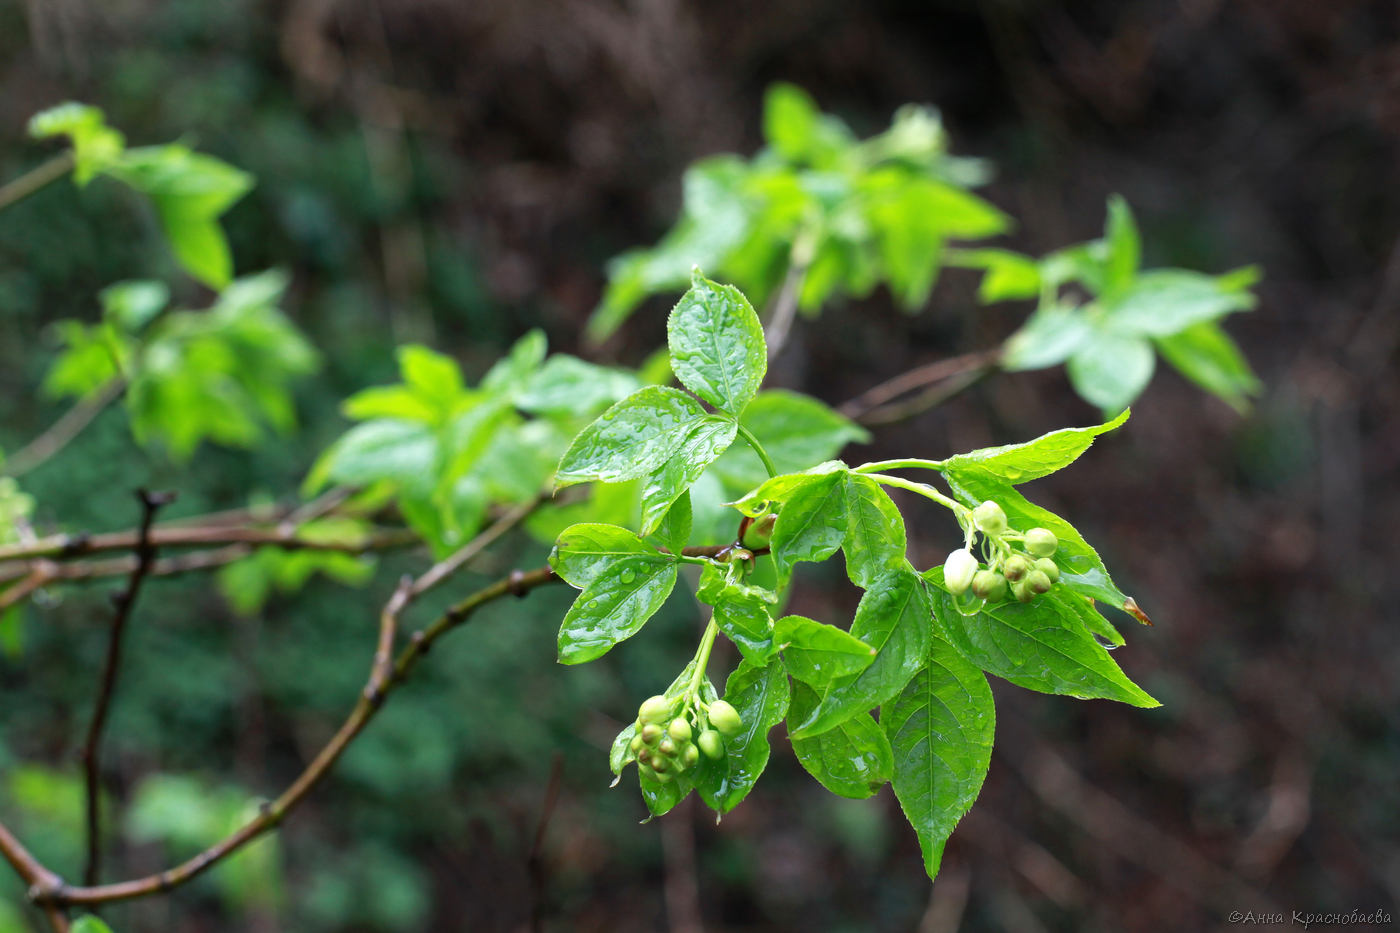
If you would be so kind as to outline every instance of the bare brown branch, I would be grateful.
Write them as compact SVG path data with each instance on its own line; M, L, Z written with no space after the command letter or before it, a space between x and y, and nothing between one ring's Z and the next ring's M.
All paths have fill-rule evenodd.
M1000 348L976 352L936 361L904 372L870 389L839 407L841 414L865 424L878 424L889 423L936 406L955 392L943 397L927 394L920 396L906 407L889 408L881 415L881 410L900 397L927 386L933 386L955 377L966 377L970 374L977 374L974 380L959 385L956 391L961 391L987 374L999 364Z
M93 395L77 403L40 435L0 464L0 474L16 477L28 472L50 459L64 448L104 410L125 392L126 380L118 376L108 382Z
M81 752L85 775L87 844L87 859L84 872L85 884L96 884L99 872L101 847L100 828L100 740L115 693L125 630L142 584L155 560L156 550L149 537L156 513L160 508L174 500L174 493L153 493L139 489L138 495L143 510L136 550L136 565L124 590L114 596L115 609L103 672L91 722Z
M242 828L187 861L162 872L119 883L71 887L32 857L0 824L0 851L30 886L29 899L46 910L129 900L166 892L193 879L274 827L322 780L357 735L372 720L389 694L406 678L421 657L429 651L438 638L469 621L479 608L506 596L523 597L536 588L559 580L549 566L530 571L516 571L458 602L432 624L414 633L390 665L384 662L394 638L400 613L412 602L412 581L403 580L381 614L380 633L367 684L342 726L288 788ZM685 556L716 556L731 545L686 547Z

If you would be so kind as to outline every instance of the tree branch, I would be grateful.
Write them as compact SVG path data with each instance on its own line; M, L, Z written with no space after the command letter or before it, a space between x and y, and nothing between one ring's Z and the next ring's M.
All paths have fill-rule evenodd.
M95 394L77 403L44 432L0 465L0 474L17 477L37 467L55 455L65 447L104 410L127 390L125 378L117 377L109 381Z
M469 622L479 608L506 596L522 597L538 587L560 580L548 566L529 571L516 571L459 601L431 624L413 634L391 663L386 663L401 612L412 603L414 582L410 577L401 582L382 613L375 656L365 688L344 723L313 760L281 795L261 809L259 815L234 833L181 864L161 872L125 882L93 886L70 887L30 855L0 824L0 850L25 880L30 883L29 900L46 909L124 901L162 893L185 884L278 825L326 775L353 740L375 716L386 698L406 677L437 640L450 631ZM733 545L685 547L683 555L714 557Z
M244 527L221 524L206 526L173 522L151 529L150 542L158 548L185 547L236 544L276 546L287 549L311 549L339 551L352 554L415 543L420 540L416 534L405 529L378 529L359 541L312 541L298 537L299 528L286 522L275 528ZM0 546L0 563L43 558L62 560L113 550L131 550L139 544L139 530L91 535L85 534L65 534L46 537L31 542Z
M441 583L531 514L544 499L540 495L529 501L517 506L504 514L493 524L451 555L429 569L412 584L412 595L415 599Z
M149 538L154 518L159 509L174 500L174 493L153 493L139 489L137 494L143 509L136 552L137 562L125 590L114 597L115 610L101 682L92 718L81 754L85 772L86 794L87 858L84 874L85 884L96 884L100 862L100 740L115 692L124 633L138 593L154 562L156 551Z
M776 359L787 341L798 306L800 294L813 258L815 242L813 237L800 233L792 245L788 267L780 289L772 301L765 334L769 363Z
M872 427L904 421L937 407L986 378L993 372L993 368L989 366L968 371L931 386L923 392L904 400L887 404L866 412L857 419L863 425Z
M71 151L53 157L8 183L0 187L0 211L5 209L37 192L65 175L72 170L74 163Z
M888 412L900 412L903 418L932 407L956 393L949 393L940 397L927 394L918 398L922 405L908 405L906 409L889 408L882 420L868 420L879 410L893 400L917 389L971 373L977 374L974 380L961 384L956 391L961 391L987 374L1000 363L1000 347L936 361L907 371L870 389L839 407L839 413L862 423L889 423L901 417L888 417Z
M135 570L138 560L133 556L60 564L45 560L10 568L0 568L0 584L13 579L37 578L30 590L54 583L81 581L116 576L127 576ZM235 544L156 560L147 575L151 577L171 576L193 571L216 568L251 554L252 546ZM24 583L0 593L0 611L21 600L27 593L16 593Z

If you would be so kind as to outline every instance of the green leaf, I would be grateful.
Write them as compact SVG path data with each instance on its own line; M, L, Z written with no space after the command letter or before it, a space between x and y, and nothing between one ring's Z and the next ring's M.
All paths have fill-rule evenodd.
M855 584L868 590L873 588L890 573L899 573L906 565L907 540L903 520L897 508L877 482L863 475L846 472L845 487L847 529L843 547L848 578Z
M679 381L705 401L738 417L757 392L767 369L767 351L761 324L749 301L733 286L721 285L705 278L696 270L691 287L674 308L668 320L668 342L672 368Z
M951 266L986 270L978 290L978 300L985 305L1001 301L1035 298L1040 291L1040 277L1039 264L1034 259L1008 250L991 248L969 250L948 250L944 262Z
M786 480L790 477L779 477L756 490L757 502L781 505L774 527L770 545L778 577L779 589L785 588L796 563L802 561L821 562L833 555L845 542L847 525L846 498L846 473L843 465L840 471L801 476L790 488L780 486L775 480Z
M876 655L872 663L853 679L834 681L821 691L821 702L793 729L793 735L802 737L820 734L860 713L881 705L897 694L924 663L932 634L932 614L928 595L922 579L907 564L901 571L889 574L874 583L863 596L849 633L875 650Z
M805 91L791 84L777 83L769 87L765 100L763 126L765 138L777 153L788 162L825 167L833 165L843 157L854 141L849 129L839 119L823 114Z
M126 149L119 159L104 168L107 173L146 194L156 207L163 228L178 259L193 276L211 287L221 289L229 284L232 274L232 260L228 245L217 219L254 186L252 176L213 157L194 152L181 144Z
M609 763L611 771L616 775L620 776L626 765L636 760L635 753L631 752L630 744L636 733L636 721L630 723L616 736L609 753Z
M725 740L726 756L715 763L705 759L696 777L696 788L706 804L719 813L727 813L744 799L766 767L771 752L767 735L787 714L790 697L790 685L782 664L772 661L764 665L745 658L728 678L723 698L740 714L743 725L742 732Z
M439 443L435 433L420 423L390 419L375 419L353 427L327 449L310 472L303 488L304 494L313 494L329 483L362 486L386 479L406 484L410 488L422 486L435 475L435 467L439 454Z
M1129 412L1125 410L1115 418L1102 424L1083 428L1068 428L1050 432L1026 443L982 449L955 456L943 461L943 471L955 474L979 473L993 479L1015 485L1043 477L1064 468L1074 462L1100 435L1117 428L1127 420Z
M440 425L444 414L431 404L402 385L371 387L361 390L345 399L341 405L341 412L349 419L361 421L383 418L417 422L432 427Z
M566 354L557 354L548 358L539 369L528 378L515 396L515 402L523 411L557 417L591 417L600 410L628 396L640 387L636 377L621 370L598 366Z
M697 420L679 432L679 442L667 458L653 469L643 482L641 528L643 534L649 534L657 527L677 497L686 491L700 476L733 442L737 433L737 425L733 419L718 415L707 415Z
M71 926L71 933L113 933L112 929L107 924L97 917L89 914L79 917Z
M763 514L755 505L780 506L770 545L781 586L785 586L795 564L804 561L820 562L830 557L838 548L845 551L847 575L857 585L868 589L874 581L903 565L906 548L904 523L896 507L876 482L863 475L852 473L841 463L836 468L778 477L765 483L738 504L745 514Z
M927 873L931 879L938 873L946 840L980 793L989 765L995 729L995 711L992 694L983 674L940 638L932 639L927 667L917 674L894 701L882 708L880 724L891 744L894 766L892 781L895 795L919 839Z
M794 678L821 690L828 688L834 681L849 681L870 666L876 655L876 649L845 630L798 615L790 615L777 620L775 635L788 671Z
M1094 635L1103 643L1117 647L1123 646L1126 642L1124 637L1095 607L1095 602L1091 598L1080 595L1071 590L1062 587L1056 591L1058 599L1064 607L1072 612L1085 630Z
M714 607L713 619L722 633L736 645L744 656L760 664L766 663L776 649L771 609L777 602L776 595L761 587L749 585L734 577L733 564L722 566L711 562L702 569L696 596L701 602Z
M12 660L17 660L22 656L24 645L24 620L20 605L12 605L4 610L0 610L0 653ZM4 535L0 535L2 541Z
M830 730L809 738L792 738L791 743L799 763L822 785L839 796L862 799L872 796L891 778L894 768L892 748L884 733L868 713L861 713ZM804 683L794 683L789 720L796 723L806 718L819 699L816 693Z
M1165 337L1204 321L1214 320L1232 312L1248 310L1255 306L1257 298L1249 291L1260 275L1255 267L1249 267L1217 277L1180 269L1155 270L1141 274L1117 300L1106 306L1105 325L1120 334L1147 337Z
M1055 534L1059 543L1054 559L1061 570L1060 585L1086 596L1106 602L1116 608L1123 608L1128 599L1115 585L1098 554L1071 524L1059 516L1030 502L1010 484L979 473L964 472L945 474L954 497L972 509L985 500L995 501L1004 509L1011 527L1023 530L1035 527L1045 527Z
M1202 321L1175 334L1155 340L1157 349L1165 359L1187 379L1224 400L1241 414L1249 408L1249 397L1262 392L1262 384L1234 342L1214 321Z
M496 363L484 376L481 385L483 390L493 393L511 393L523 390L531 379L539 370L547 352L547 340L542 330L535 329L520 338L512 347L508 354Z
M1120 294L1128 288L1137 274L1140 262L1141 247L1138 229L1130 208L1125 199L1118 195L1109 197L1105 239L1107 253L1104 269L1104 297L1108 298Z
M1096 330L1068 361L1067 372L1071 382L1078 394L1087 401L1101 408L1106 415L1114 415L1122 411L1138 397L1150 381L1154 370L1155 356L1152 346L1146 339Z
M177 259L193 277L212 288L220 289L228 285L232 278L233 264L231 252L222 230L216 221L188 209L180 202L172 200L165 202L157 202L157 208L163 230Z
M677 579L677 557L656 550L630 531L613 525L579 524L564 531L551 554L549 564L562 579L583 591L565 616L559 635L558 647L560 663L575 664L592 660L606 653L612 646L636 633L667 599Z
M680 555L689 540L693 519L690 495L684 491L673 503L656 529L649 537L650 541L659 547L664 548L673 554Z
M871 227L891 290L906 309L913 310L924 304L934 283L946 238L980 239L1002 232L1009 226L1008 218L989 204L971 193L928 177L913 174L900 167L891 166L876 170L862 180L861 189L865 202L865 215Z
M43 393L56 397L70 396L84 398L92 395L118 377L127 366L137 347L137 343L110 323L89 326L75 320L60 320L53 326L65 348L54 361L44 379Z
M1034 370L1057 365L1068 359L1090 340L1094 333L1093 327L1083 312L1055 306L1047 306L1036 311L1017 332L1007 339L1003 346L1001 366L1008 371Z
M935 568L924 575L937 588L933 598L934 613L941 630L961 655L986 671L1027 689L1085 699L1105 698L1148 709L1161 704L1129 680L1105 650L1086 630L1080 617L1082 602L1072 593L1065 599L1053 590L1028 603L1010 602L986 606L974 616L963 616L942 584L942 568Z
M849 468L841 461L831 460L802 471L770 478L734 502L726 503L751 518L756 518L783 505L801 488L817 478L835 473L844 473Z
M452 358L421 345L407 344L398 347L396 352L404 386L417 398L437 412L441 421L462 399L466 391L459 366Z
M35 114L30 120L28 129L31 136L38 139L48 138L58 135L68 135L73 146L75 183L84 187L98 172L121 157L125 143L123 134L106 125L104 114L99 108L74 102L67 102Z
M682 217L654 248L630 251L609 262L609 285L588 323L585 336L595 345L610 336L648 295L682 290L688 286L693 266L714 267L741 248L752 235L754 222L760 213L767 214L766 205L749 190L753 171L743 159L730 154L700 160L686 170L683 181Z
M162 282L151 280L135 280L115 283L100 291L99 297L103 310L103 318L128 333L136 333L167 306L170 296L169 288Z
M867 431L814 398L785 390L773 390L759 393L744 411L740 423L757 437L780 473L798 471L834 456L849 443L865 443L870 439ZM746 491L763 483L768 474L757 456L747 444L732 447L715 464L714 469L728 488L736 492Z
M556 475L556 484L561 487L587 481L617 482L645 477L661 467L685 440L696 423L707 416L704 408L688 394L670 387L648 386L612 406L575 438L561 460Z

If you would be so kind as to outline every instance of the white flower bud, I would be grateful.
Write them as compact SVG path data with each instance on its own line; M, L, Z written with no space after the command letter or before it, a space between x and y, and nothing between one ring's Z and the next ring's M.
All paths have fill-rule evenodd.
M952 593L960 595L968 589L972 582L974 576L980 568L979 563L975 556L966 548L960 548L951 552L945 561L944 568L944 583Z

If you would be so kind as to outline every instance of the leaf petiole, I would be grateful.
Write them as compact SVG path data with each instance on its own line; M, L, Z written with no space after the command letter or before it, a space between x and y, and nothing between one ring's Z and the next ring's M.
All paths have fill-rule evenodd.
M777 476L778 472L773 462L760 443L750 430L736 420L739 435L744 439L755 452L763 464L770 478Z
M876 473L883 470L912 468L917 469L928 469L942 471L945 465L945 461L939 461L914 458L881 461L868 463L852 468L852 472L867 474Z
M881 473L865 473L869 478L881 484L909 490L947 507L960 517L969 510L965 506L929 485Z

